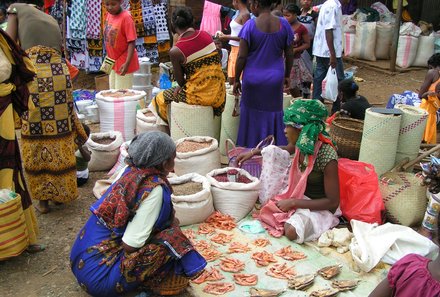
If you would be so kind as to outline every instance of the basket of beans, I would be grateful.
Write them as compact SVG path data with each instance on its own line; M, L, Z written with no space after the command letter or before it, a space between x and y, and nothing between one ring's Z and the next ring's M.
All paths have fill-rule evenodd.
M239 168L226 167L228 168L217 169L210 172L206 176L211 186L211 190L215 209L223 213L228 214L235 218L238 221L245 217L253 208L259 196L260 182L258 178L254 177L248 172Z

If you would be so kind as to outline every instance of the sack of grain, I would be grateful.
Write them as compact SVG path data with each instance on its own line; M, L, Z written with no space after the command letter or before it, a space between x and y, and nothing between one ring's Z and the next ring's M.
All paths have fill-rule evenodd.
M112 168L108 173L109 176L112 176L115 172L119 172L119 170L127 165L125 162L125 159L128 155L128 148L131 142L132 141L126 141L128 142L124 142L120 147L119 151L120 151L117 162L115 164Z
M393 24L386 23L382 22L378 22L376 26L376 44L375 53L376 59L383 59L388 60L390 57L390 52L392 41L394 26Z
M343 15L342 18L342 32L345 33L355 33L356 31L357 20L354 19L354 15Z
M209 172L206 176L211 186L211 191L214 203L214 208L222 213L231 215L233 217L238 221L245 217L253 208L259 196L260 182L257 178L252 176L245 170L238 168L226 167L228 168L217 169Z
M397 53L396 63L399 67L403 68L407 68L411 66L412 66L417 54L419 38L409 35L400 35L399 37Z
M91 153L91 159L88 166L89 171L103 171L110 170L114 166L118 159L119 153L119 149L123 142L122 133L117 131L108 131L110 132L96 133L92 133L89 138L86 144Z
M139 110L138 109L136 116L136 135L138 135L145 132L152 131L160 131L166 133L168 133L167 128L166 126L156 124L156 116L147 108Z
M343 39L344 55L347 56L353 57L353 51L355 42L356 34L354 33L344 33L343 35Z
M418 49L416 55L415 59L412 65L413 66L428 67L427 62L430 57L434 54L435 44L435 38L434 34L429 36L420 36L419 39Z
M207 219L214 211L213 201L210 188L210 185L207 178L196 173L190 173L179 177L170 178L169 181L173 188L173 193L171 197L176 216L179 220L181 226L201 223Z
M356 37L354 46L353 51L353 56L357 58L372 61L376 61L375 53L376 43L376 22L359 22L356 27Z
M175 173L179 176L189 173L197 173L201 175L205 175L209 172L213 170L221 167L220 158L220 154L217 139L210 137L195 136L180 139L176 141Z

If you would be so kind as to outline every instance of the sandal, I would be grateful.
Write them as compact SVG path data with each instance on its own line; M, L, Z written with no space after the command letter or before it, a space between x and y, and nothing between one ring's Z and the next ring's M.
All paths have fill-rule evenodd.
M43 251L46 249L46 246L42 244L31 244L33 245L29 245L26 250L29 253L35 253Z
M35 205L34 204L34 208L41 214L46 214L50 212L50 208L49 207L41 209L40 208L39 206Z

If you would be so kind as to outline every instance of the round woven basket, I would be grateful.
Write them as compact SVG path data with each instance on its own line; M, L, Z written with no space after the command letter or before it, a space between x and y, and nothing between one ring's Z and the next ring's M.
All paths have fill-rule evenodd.
M165 279L152 289L154 293L158 294L162 296L168 296L177 295L181 293L188 287L189 283L189 279L182 276L171 273Z
M343 158L346 158L354 160L358 160L359 156L360 149L364 122L361 120L351 118L343 117L336 117L333 121L330 127L330 135L333 140L336 143L338 151L338 155Z

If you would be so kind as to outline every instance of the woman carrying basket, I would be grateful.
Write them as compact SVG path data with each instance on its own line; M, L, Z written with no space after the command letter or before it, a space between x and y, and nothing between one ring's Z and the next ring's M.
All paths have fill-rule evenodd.
M337 154L334 145L325 130L325 120L328 114L326 107L319 100L296 100L285 112L284 116L285 132L288 142L287 146L279 147L271 145L261 150L257 149L241 155L237 159L239 165L258 153L263 156L263 165L261 177L260 201L264 205L260 213L260 219L271 235L279 237L283 235L300 243L316 239L324 232L338 224L339 220L335 215L340 213L339 208L339 186ZM289 155L294 154L293 161Z

